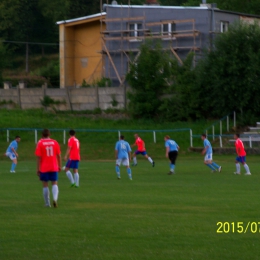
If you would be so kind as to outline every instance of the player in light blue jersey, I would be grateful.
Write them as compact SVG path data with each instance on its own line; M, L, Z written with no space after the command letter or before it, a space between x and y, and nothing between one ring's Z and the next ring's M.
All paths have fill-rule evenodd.
M175 173L174 171L177 157L178 155L178 151L180 148L177 143L173 140L171 140L169 135L166 135L164 138L166 150L166 158L169 158L170 162L170 173L169 171L168 175L171 175Z
M202 155L205 155L204 160L204 164L209 167L212 171L213 172L217 172L215 171L221 172L222 169L223 168L214 162L213 161L213 152L211 144L208 139L207 140L206 134L202 134L201 137L202 141L203 139L204 148L202 152Z
M12 141L8 147L6 151L5 155L11 159L12 161L11 169L10 171L11 173L15 173L15 167L16 169L18 155L17 151L18 147L18 143L19 143L21 139L20 136L16 136L15 138L16 139Z
M129 164L130 159L131 161L131 149L129 143L124 140L124 136L122 134L120 137L120 140L116 143L115 148L116 167L116 171L117 177L120 181L121 178L120 173L120 168L119 168L122 162L122 165L126 166L128 175L130 180L132 180L132 175L131 170Z

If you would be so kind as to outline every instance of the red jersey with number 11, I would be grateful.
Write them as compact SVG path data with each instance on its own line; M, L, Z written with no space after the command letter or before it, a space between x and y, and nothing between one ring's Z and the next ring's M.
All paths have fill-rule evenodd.
M40 164L40 171L41 173L50 172L57 172L58 170L58 166L57 155L61 154L60 147L57 141L49 138L43 138L38 141L35 153L36 156L41 157Z

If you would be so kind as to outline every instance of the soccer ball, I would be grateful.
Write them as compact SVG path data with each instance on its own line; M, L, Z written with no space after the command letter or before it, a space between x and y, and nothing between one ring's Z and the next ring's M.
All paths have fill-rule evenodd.
M62 170L65 170L66 166L64 166L63 165Z

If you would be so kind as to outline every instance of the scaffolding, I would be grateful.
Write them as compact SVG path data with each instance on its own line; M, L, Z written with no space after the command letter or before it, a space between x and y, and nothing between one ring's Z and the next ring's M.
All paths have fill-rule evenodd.
M184 50L188 53L192 51L193 53L200 52L201 48L201 33L195 27L195 19L175 20L164 20L152 22L146 22L145 12L144 15L135 17L128 15L128 17L123 17L113 18L101 17L101 27L102 56L103 76L107 75L109 78L118 80L121 86L124 84L126 75L128 70L124 68L124 62L133 63L135 62L140 54L139 45L148 39L155 39L164 41L162 48L163 50L171 52L182 65L183 63L182 58L178 55L178 51ZM190 28L186 30L168 30L165 31L162 29L170 24L172 29L181 24L185 24ZM136 23L142 24L141 28L132 28L128 25ZM113 57L119 57L120 54L120 66L116 65L115 61ZM191 44L187 46L183 43L183 38L188 38ZM139 43L138 47L132 47L132 42ZM111 23L115 23L114 30L108 25ZM111 75L111 68L116 76L115 79ZM103 30L102 25L106 23L106 29ZM113 44L121 47L114 49ZM135 56L132 60L130 57L130 53ZM107 61L107 68L105 65L105 61ZM125 6L120 8L126 8Z

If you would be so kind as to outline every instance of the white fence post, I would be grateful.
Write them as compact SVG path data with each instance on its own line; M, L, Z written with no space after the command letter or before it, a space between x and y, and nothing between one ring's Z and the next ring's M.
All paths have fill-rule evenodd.
M212 129L212 137L214 141L215 137L214 134L215 136L214 126L213 124Z
M154 130L153 133L154 143L156 143L156 132Z
M193 147L193 140L192 133L192 129L190 129L190 147Z
M220 135L222 135L222 121L220 119Z
M222 136L220 134L219 138L220 142L220 146L222 149L223 144L222 146Z
M37 139L38 141L37 134L37 130L35 128L35 144L37 144Z
M249 138L249 147L252 148L252 140L250 135Z
M9 142L9 130L7 128L7 142Z
M118 131L118 137L120 141L120 138L121 134L119 130Z

